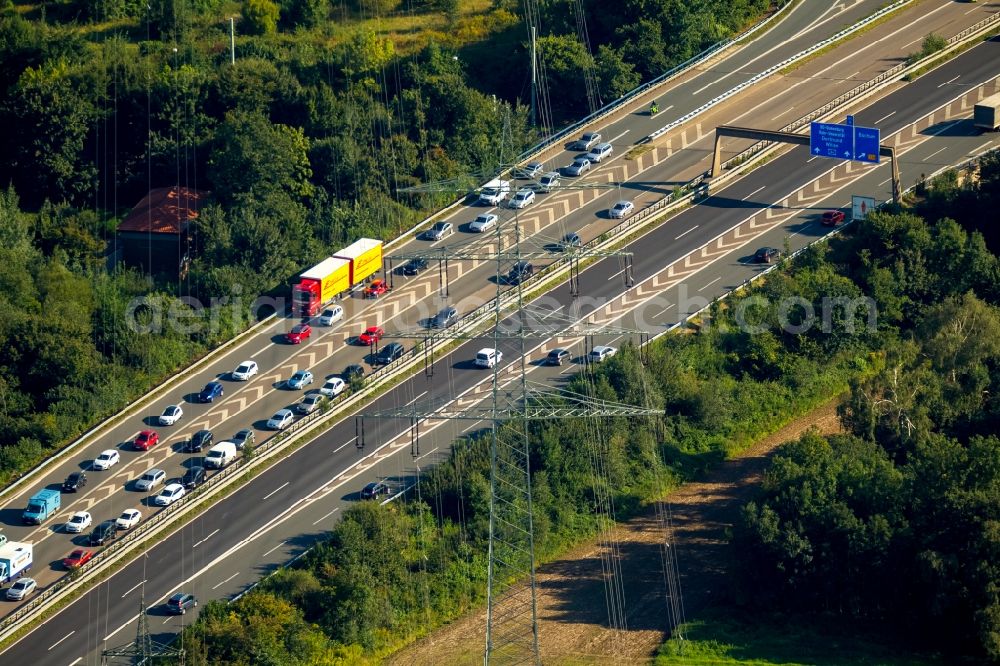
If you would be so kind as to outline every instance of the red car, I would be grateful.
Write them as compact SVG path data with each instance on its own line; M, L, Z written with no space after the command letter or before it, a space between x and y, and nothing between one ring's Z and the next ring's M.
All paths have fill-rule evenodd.
M376 298L388 292L389 288L388 284L382 279L375 279L368 287L364 289L363 294L364 298Z
M66 569L75 569L90 561L93 556L93 551L82 549L76 549L70 553L70 555L63 559L63 564Z
M366 329L359 337L359 344L367 346L372 346L382 338L384 334L384 330L381 327L373 326Z
M845 217L844 212L837 210L830 210L832 211L827 211L822 214L822 224L825 226L835 226L844 221Z
M157 432L152 430L144 430L138 434L133 443L134 449L141 451L147 451L157 444L159 440L159 436Z
M285 335L287 342L294 344L298 344L311 336L311 327L307 324L299 324L290 329L292 330Z

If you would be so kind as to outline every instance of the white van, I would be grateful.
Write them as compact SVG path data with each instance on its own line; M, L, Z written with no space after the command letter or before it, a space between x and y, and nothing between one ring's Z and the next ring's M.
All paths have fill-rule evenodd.
M502 360L503 356L501 351L493 348L483 348L476 355L475 363L478 367L491 368Z
M550 192L559 185L559 173L555 172L549 172L544 174L539 181L538 189L543 192Z
M510 181L495 179L485 184L480 192L479 203L492 206L497 206L507 197L511 190Z
M235 460L237 456L237 448L234 442L219 442L207 452L204 463L206 468L222 469Z

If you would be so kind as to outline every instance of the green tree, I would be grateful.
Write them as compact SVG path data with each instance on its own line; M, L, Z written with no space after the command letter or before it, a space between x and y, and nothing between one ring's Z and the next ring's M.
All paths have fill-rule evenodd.
M213 191L218 199L228 205L234 204L239 194L252 194L259 199L276 192L285 192L295 200L300 200L311 195L313 187L310 181L312 174L308 156L309 142L301 129L272 123L263 114L248 112L229 112L216 135L216 149L210 162L209 178L213 184Z
M244 0L241 12L246 22L246 26L251 34L264 35L272 34L276 31L280 15L280 9L277 3L270 0Z

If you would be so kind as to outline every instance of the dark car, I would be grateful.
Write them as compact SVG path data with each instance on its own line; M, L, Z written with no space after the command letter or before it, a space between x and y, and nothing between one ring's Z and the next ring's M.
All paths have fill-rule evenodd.
M209 403L213 402L215 398L222 396L224 392L223 387L219 382L209 382L199 394L198 398L200 402L205 402Z
M765 263L770 264L779 259L781 254L780 250L770 247L762 247L756 251L753 258L756 263Z
M843 211L835 210L823 212L821 219L823 226L836 226L844 221L845 215Z
M518 261L510 270L506 280L509 285L517 285L531 277L533 273L533 265L526 261Z
M199 430L189 439L185 447L186 452L199 452L211 446L214 439L213 431L207 430Z
M187 609L193 608L198 606L198 601L194 595L183 593L176 593L167 600L166 605L166 609L169 613L182 615L185 614Z
M91 532L88 542L90 546L97 546L104 545L117 538L118 528L115 520L106 520L101 523Z
M401 270L403 275L408 276L415 276L428 268L428 264L427 260L420 258L415 258L404 264Z
M459 318L457 309L453 307L449 306L442 309L431 322L431 326L434 328L446 328L456 324Z
M238 450L242 450L248 445L253 445L255 440L255 433L253 429L243 429L238 431L230 441L234 443Z
M86 473L82 472L74 472L69 475L62 485L62 492L76 492L86 486L87 482Z
M206 477L206 471L204 467L198 466L193 466L186 471L182 478L181 482L185 489L192 489L205 482Z
M404 348L402 344L397 342L394 342L387 345L381 349L374 359L374 364L379 365L386 365L400 358L404 353Z
M390 490L387 484L383 482L371 482L364 486L360 493L361 500L376 499L381 496L390 494Z
M569 350L558 348L549 352L545 360L547 365L561 366L564 362L568 362L571 356Z
M343 379L349 382L352 378L356 377L360 378L364 376L365 372L364 366L357 364L351 364L345 368L345 370L342 374Z
M569 232L563 238L560 244L563 250L567 250L580 247L582 244L582 240L579 234L575 232Z

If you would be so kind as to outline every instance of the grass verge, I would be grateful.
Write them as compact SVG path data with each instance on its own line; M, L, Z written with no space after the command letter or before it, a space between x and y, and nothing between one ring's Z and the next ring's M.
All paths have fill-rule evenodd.
M761 614L759 610L749 615L740 610L716 608L697 619L688 622L678 629L685 639L674 638L662 645L653 666L695 666L703 664L726 666L902 666L941 666L957 663L952 659L946 660L938 655L922 654L888 640L874 628L843 622L835 618L811 620L774 614Z

